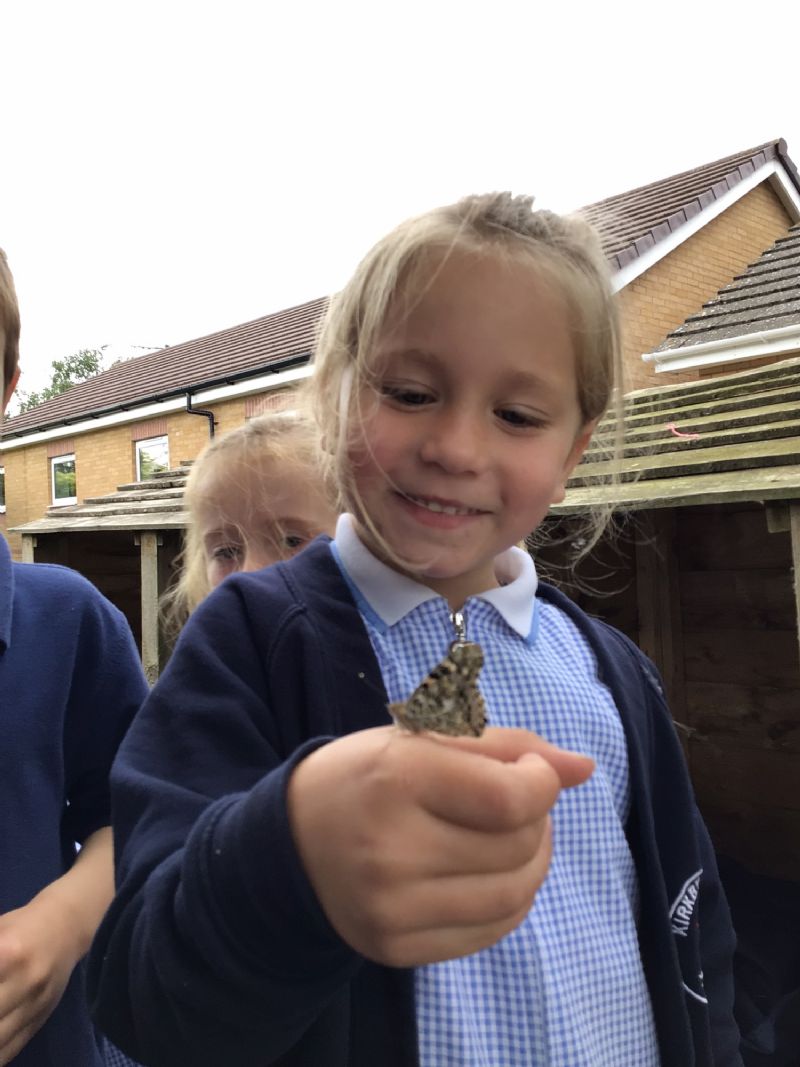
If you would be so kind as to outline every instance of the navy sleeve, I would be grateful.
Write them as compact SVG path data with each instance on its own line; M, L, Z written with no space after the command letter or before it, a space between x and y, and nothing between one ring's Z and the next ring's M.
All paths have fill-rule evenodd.
M743 1062L740 1051L740 1034L733 1015L734 996L733 963L735 939L730 912L719 877L714 849L699 811L695 808L695 832L703 870L699 899L700 947L704 986L709 1002L709 1023L715 1067L742 1067Z
M691 821L689 827L700 874L698 901L698 951L701 973L699 983L707 1000L707 1008L698 1015L704 1022L696 1028L698 1062L706 1062L705 1053L700 1051L704 1043L703 1035L707 1034L709 1061L716 1067L742 1067L739 1030L734 1018L733 958L735 947L735 937L729 909L718 874L714 849L702 816L697 806L685 761L664 696L663 684L654 665L640 650L636 650L649 691L654 733L654 757L660 766L655 792L664 794L663 808L675 818L678 811L685 812ZM670 827L669 815L662 823L660 842L662 860L674 876L675 871L667 858L680 833ZM694 1002L689 986L685 984L691 1017L695 1015L698 1004ZM667 840L662 830L665 824L668 830Z
M90 959L89 988L97 1023L125 1052L155 1067L214 1067L273 1063L299 1040L363 961L333 932L303 871L293 843L286 807L286 785L295 763L337 731L325 719L325 679L318 643L303 614L271 604L272 625L253 619L235 581L228 581L201 605L185 629L167 669L143 707L121 749L111 778L119 892L98 934Z
M148 688L130 629L123 615L93 590L79 607L73 602L68 608L77 614L69 697L65 712L64 739L65 793L67 802L63 831L67 839L81 843L95 831L111 823L109 776L112 763L125 733L148 692Z
M640 928L640 940L665 1062L683 1064L693 1052L697 1064L709 1067L742 1067L739 1032L733 1014L733 956L735 941L730 914L717 871L713 847L695 799L686 763L664 695L663 685L654 664L624 635L603 623L595 623L604 651L604 670L626 727L634 805L628 830L640 880L644 928ZM673 926L671 909L698 877L697 912L687 928L678 934ZM682 983L682 989L675 989L675 977Z

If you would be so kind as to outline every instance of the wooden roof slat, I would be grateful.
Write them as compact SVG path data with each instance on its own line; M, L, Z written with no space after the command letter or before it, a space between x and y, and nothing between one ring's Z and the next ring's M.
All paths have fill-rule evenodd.
M696 419L687 419L682 415L680 420L670 420L675 429L684 433L699 433L702 439L706 436L721 432L720 426L731 432L739 428L744 430L765 425L765 420L769 420L768 425L781 425L785 423L795 423L798 419L798 403L795 401L752 410L744 409L742 414L736 414L726 411L709 414ZM643 425L633 424L633 420L628 420L625 433L625 444L659 440L665 437L667 424L660 420L647 420ZM615 440L612 426L607 431L601 427L596 433L589 449L612 447Z
M619 485L590 486L570 488L562 504L552 506L550 512L554 515L580 514L590 508L609 503L619 510L634 510L667 507L677 507L752 501L784 501L800 499L800 465L788 465L780 468L722 472L660 479L655 481L643 478L637 481Z
M622 481L638 478L644 473L650 479L691 474L701 474L800 463L800 436L790 438L778 438L754 442L732 443L706 449L689 449L664 453L652 452L644 456L625 459L619 464L606 461L595 462L585 461L579 466L569 483L570 487L585 484L586 480L609 475L617 468Z
M750 500L800 499L800 357L764 367L696 382L638 391L626 398L625 452L619 461L620 475L617 484L606 484L615 467L601 449L614 440L614 420L605 420L598 431L597 440L571 478L564 503L552 509L554 514L567 514L610 502L623 509ZM700 433L700 438L676 437L669 429L670 424L680 433Z
M118 487L117 491L100 497L90 498L79 504L66 507L50 507L45 517L13 528L14 533L35 534L101 531L124 531L144 529L184 529L189 519L183 501L183 493L189 467L182 467L160 473L146 480Z
M763 417L753 421L749 427L740 426L702 433L697 437L680 437L660 431L658 437L635 438L626 433L623 457L647 457L672 453L682 453L725 446L730 443L742 444L776 440L780 438L800 438L800 421L795 407L793 417L780 421L765 422ZM602 447L590 448L585 457L588 471L590 464L606 461Z
M704 399L699 397L699 402L693 403L691 397L683 397L676 403L655 400L652 406L644 410L628 411L625 420L626 428L649 427L674 423L679 429L685 428L694 433L693 422L714 416L754 410L760 406L771 408L774 403L788 403L800 400L800 381L790 386L777 386L772 393L756 392L750 395L742 392L732 393L726 397ZM601 432L613 434L613 423L603 422L600 427Z

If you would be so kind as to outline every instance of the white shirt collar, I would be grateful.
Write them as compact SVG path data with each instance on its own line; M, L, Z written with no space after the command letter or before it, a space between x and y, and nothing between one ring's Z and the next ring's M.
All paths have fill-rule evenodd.
M372 611L387 627L392 626L422 603L439 595L428 587L394 570L375 557L364 545L356 534L352 516L345 514L338 518L333 546L334 554L349 580ZM527 641L532 633L537 576L530 554L513 546L495 559L495 574L501 585L476 596L494 607L510 627Z

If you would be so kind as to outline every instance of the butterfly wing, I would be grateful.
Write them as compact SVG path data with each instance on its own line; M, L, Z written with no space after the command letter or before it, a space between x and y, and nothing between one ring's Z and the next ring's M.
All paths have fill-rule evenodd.
M447 655L429 674L406 701L390 704L389 710L398 725L415 733L426 730L453 736L469 735L481 736L486 722L485 704L476 683L483 661L483 655L479 645L469 642L454 642Z

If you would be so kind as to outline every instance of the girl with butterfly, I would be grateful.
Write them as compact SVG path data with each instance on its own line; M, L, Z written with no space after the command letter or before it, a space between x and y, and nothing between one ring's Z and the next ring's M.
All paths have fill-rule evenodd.
M345 506L333 540L320 539L293 559L254 575L233 576L198 608L124 745L113 778L120 889L93 951L91 979L97 1017L119 1045L158 1065L280 1064L338 1067L550 1065L554 1067L733 1067L740 1064L731 990L732 934L708 839L695 808L682 756L652 667L628 641L537 580L534 563L516 544L539 525L564 488L611 398L620 358L616 315L603 256L594 233L583 221L532 211L529 199L502 194L472 198L409 221L375 246L331 305L321 331L312 386L323 454Z

